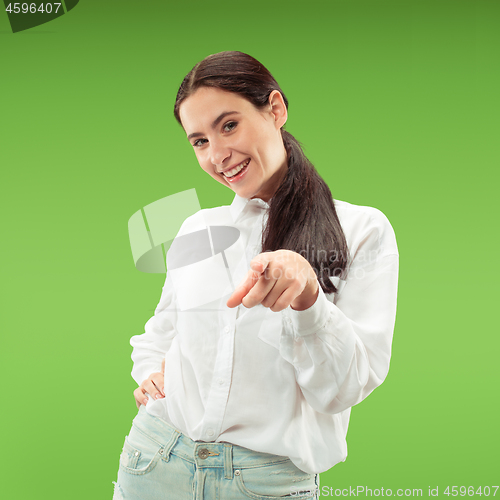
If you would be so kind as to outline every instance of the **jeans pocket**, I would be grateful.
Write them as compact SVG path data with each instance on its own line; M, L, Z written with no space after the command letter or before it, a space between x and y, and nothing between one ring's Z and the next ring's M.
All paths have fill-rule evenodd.
M120 457L120 465L126 468L136 469L140 454L140 451L131 446L128 442L128 437L126 437Z
M255 500L277 499L282 498L311 499L316 498L317 486L316 479L316 475L307 473L299 469L290 461L258 467L238 469L234 471L236 481L240 490L249 498Z
M159 444L144 434L133 427L129 435L125 439L122 452L120 456L120 467L128 473L140 475L145 474L153 470L157 463L164 453L164 448Z

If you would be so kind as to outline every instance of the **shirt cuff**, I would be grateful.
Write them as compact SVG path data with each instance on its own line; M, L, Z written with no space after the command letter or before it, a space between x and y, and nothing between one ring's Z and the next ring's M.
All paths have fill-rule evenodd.
M292 327L294 333L298 336L304 336L313 334L322 329L326 324L329 318L330 307L329 302L320 285L318 295L318 296L314 304L310 307L302 311L293 310L290 306L283 310L284 319L287 324Z

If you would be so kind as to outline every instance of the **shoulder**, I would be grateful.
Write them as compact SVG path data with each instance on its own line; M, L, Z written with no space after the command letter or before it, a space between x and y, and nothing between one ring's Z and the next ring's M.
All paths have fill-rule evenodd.
M354 254L358 249L362 247L381 256L393 254L398 255L398 249L394 230L386 215L379 209L372 207L355 205L344 201L334 200L335 208L349 247L351 254Z

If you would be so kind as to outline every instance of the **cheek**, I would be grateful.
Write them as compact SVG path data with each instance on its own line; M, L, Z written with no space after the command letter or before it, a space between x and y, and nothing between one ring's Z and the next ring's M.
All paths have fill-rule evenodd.
M263 133L264 134L259 134L259 136L255 138L256 149L257 149L260 156L264 158L269 158L274 156L275 148L275 143L274 138L267 134Z
M283 160L284 150L283 144L274 138L267 137L267 139L264 144L265 151L264 153L268 162L271 168L278 168Z
M247 154L255 155L258 151L259 147L263 141L267 141L268 137L263 133L259 131L255 130L245 130L245 133L240 134L236 136L232 139L231 148L240 153Z

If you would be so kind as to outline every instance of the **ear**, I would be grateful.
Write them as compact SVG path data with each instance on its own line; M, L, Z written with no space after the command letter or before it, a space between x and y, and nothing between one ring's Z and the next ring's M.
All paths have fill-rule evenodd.
M277 90L273 90L270 95L269 98L270 111L274 118L275 125L277 129L281 129L282 126L286 123L287 119L287 110L282 94Z

